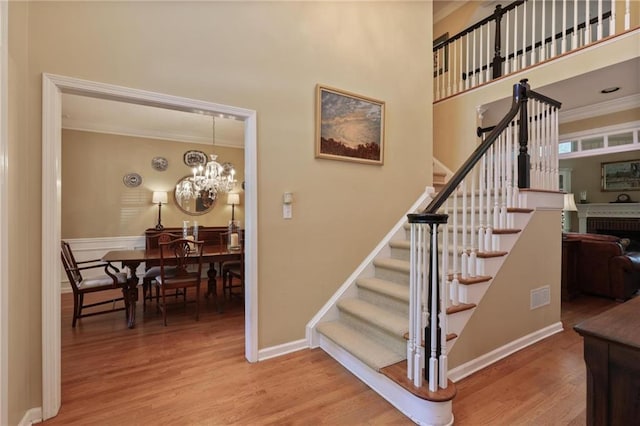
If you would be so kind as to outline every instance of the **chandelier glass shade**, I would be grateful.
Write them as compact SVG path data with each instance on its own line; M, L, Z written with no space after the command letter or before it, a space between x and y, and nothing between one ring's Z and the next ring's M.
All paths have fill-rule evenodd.
M176 188L175 194L179 202L183 199L196 198L200 197L215 200L218 193L226 193L234 189L236 183L234 166L229 161L221 164L217 161L217 154L210 154L207 162L192 168L192 176L181 181ZM213 117L213 144L215 147L215 117Z

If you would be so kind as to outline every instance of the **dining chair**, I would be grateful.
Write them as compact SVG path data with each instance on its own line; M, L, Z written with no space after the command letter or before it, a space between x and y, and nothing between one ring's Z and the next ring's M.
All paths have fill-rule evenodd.
M160 275L155 278L156 288L156 305L158 310L162 313L164 325L167 326L167 306L166 295L168 290L181 289L185 292L183 302L186 309L186 289L193 287L196 291L195 297L196 309L196 320L199 320L200 282L201 284L203 241L195 241L190 239L180 238L169 241L159 243L160 251ZM188 267L192 264L196 264L195 271Z
M219 268L222 279L222 285L223 295L229 295L229 299L234 295L233 290L235 288L239 288L240 292L235 294L242 297L244 294L244 244L244 230L240 230L240 243L241 247L240 254L240 259L236 260L222 262ZM228 232L220 233L221 245L227 245ZM233 285L234 278L238 280L237 284Z
M127 287L127 273L118 271L119 269L107 262L103 262L98 259L77 262L70 246L67 241L61 241L61 260L73 291L74 302L72 327L76 327L76 322L80 318L124 310L128 308L125 301L125 307L116 308L115 305L117 301L126 300L122 297L84 304L84 294L117 289L117 288L124 289ZM82 271L93 269L103 268L106 274L88 278L82 277ZM87 313L83 313L83 309L99 306L112 303L112 308Z
M160 274L160 266L149 266L146 270L142 280L143 288L143 311L146 311L146 302L153 299L152 285L156 279ZM159 232L158 234L147 237L146 246L147 249L151 247L159 247L159 243L167 242L172 240L182 238L181 234L166 232ZM167 273L169 274L173 268L172 266L167 266ZM176 298L179 294L179 290L176 290Z

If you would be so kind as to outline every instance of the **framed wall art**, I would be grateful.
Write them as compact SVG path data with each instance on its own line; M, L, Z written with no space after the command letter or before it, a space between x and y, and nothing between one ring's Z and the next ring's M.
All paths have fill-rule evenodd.
M627 191L640 190L640 159L636 159L634 160L630 160L613 162L601 163L601 186L602 191Z
M349 161L378 165L382 165L384 158L384 115L385 103L371 98L324 86L317 84L316 103L316 128L315 157L319 158Z

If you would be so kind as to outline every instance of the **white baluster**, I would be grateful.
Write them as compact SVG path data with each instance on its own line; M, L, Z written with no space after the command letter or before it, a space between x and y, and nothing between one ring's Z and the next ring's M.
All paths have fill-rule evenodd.
M505 58L505 68L504 75L508 75L510 72L509 50L510 28L510 20L511 12L504 14L505 22L505 36L504 34L505 44L504 54Z
M431 264L430 272L432 275L432 286L431 303L429 309L430 318L431 346L431 355L429 361L429 391L436 392L438 383L437 378L438 367L437 340L437 334L438 314L437 310L439 302L437 295L438 279L436 272L437 266L437 256L433 256L431 260ZM431 247L434 248L437 246L437 232L433 232L431 236Z
M470 52L469 45L470 37L467 33L466 38L466 57L465 68L467 71L466 79L465 88L468 89L471 87L471 76L469 73L469 66L470 60L469 56ZM475 49L473 49L474 51L475 53Z
M467 224L468 211L467 206L467 197L466 182L463 180L460 185L462 190L462 236L461 234L462 239L461 243L463 255L464 256L468 250L467 231L468 233ZM462 274L465 279L468 275L468 265L464 264L461 268Z
M441 327L442 331L441 336L441 352L438 363L439 365L439 384L440 388L445 389L448 387L448 365L446 333L447 321L446 310L443 309L439 315L441 323Z
M585 1L586 8L585 9L585 30L584 35L585 39L584 41L584 45L591 43L591 34L590 13L590 1Z
M616 13L617 5L615 0L610 0L611 12L611 16L609 22L609 36L616 34Z
M572 49L577 49L578 45L578 0L574 0L573 19L573 30Z
M531 33L531 51L530 64L532 65L536 64L535 50L536 36L535 34L536 30L536 0L531 0L531 4L532 8L531 13L532 18Z
M456 277L459 272L458 265L458 225L458 189L457 187L453 194L453 212L452 225L453 229L452 236L452 265L454 277Z
M493 169L493 185L492 189L493 197L493 229L499 228L499 149L494 145L492 148L492 154L494 158Z
M472 72L473 79L471 83L471 87L475 87L477 84L477 80L476 82L477 75L475 71L476 69L476 45L477 47L476 38L477 30L473 30L473 54L472 56L473 60L471 74Z
M514 9L514 25L513 38L514 36L513 45L513 61L512 72L516 72L519 68L518 67L518 58L517 54L518 46L518 37L517 39L518 31L518 5Z
M488 227L485 233L485 251L487 252L491 252L493 251L492 246L492 241L493 237L492 228Z
M603 9L602 0L598 0L598 15L596 31L596 40L601 40L603 37L603 24L602 19Z
M471 217L470 234L471 244L470 242L471 250L469 264L469 275L474 278L475 274L475 265L474 261L475 255L475 251L477 250L476 239L476 200L477 194L475 193L476 183L476 175L478 171L478 167L477 165L472 173L471 192Z
M485 80L486 82L491 81L492 77L490 65L491 61L491 43L490 45L491 37L491 32L490 25L488 22L486 25L487 30L486 45L486 69Z
M522 35L523 33L522 40L522 61L521 68L525 68L526 66L526 48L527 20L527 2L526 2L522 4L523 8L523 28Z
M631 0L626 0L625 3L625 24L624 29L625 31L630 29L631 16L630 1Z
M551 48L550 57L552 58L556 56L557 52L556 29L556 0L552 0L552 25L551 44Z
M564 54L566 51L566 40L567 34L566 36L567 26L567 1L569 0L562 0L563 4L562 32L561 43L561 54Z
M546 59L546 19L546 1L542 0L542 10L541 19L542 23L541 30L541 47L539 57L540 63ZM553 44L553 33L551 41Z

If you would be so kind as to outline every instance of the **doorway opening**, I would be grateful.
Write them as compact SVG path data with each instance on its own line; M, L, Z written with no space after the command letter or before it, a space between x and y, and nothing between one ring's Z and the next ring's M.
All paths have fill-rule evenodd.
M60 285L61 267L59 257L59 248L61 232L61 150L62 94L71 94L188 112L211 114L222 114L235 117L244 122L245 169L245 309L245 357L250 362L258 361L257 332L257 129L256 111L226 105L101 83L48 74L43 74L42 161L42 362L43 391L42 416L45 420L56 415L61 405L61 339L60 332L61 322Z

